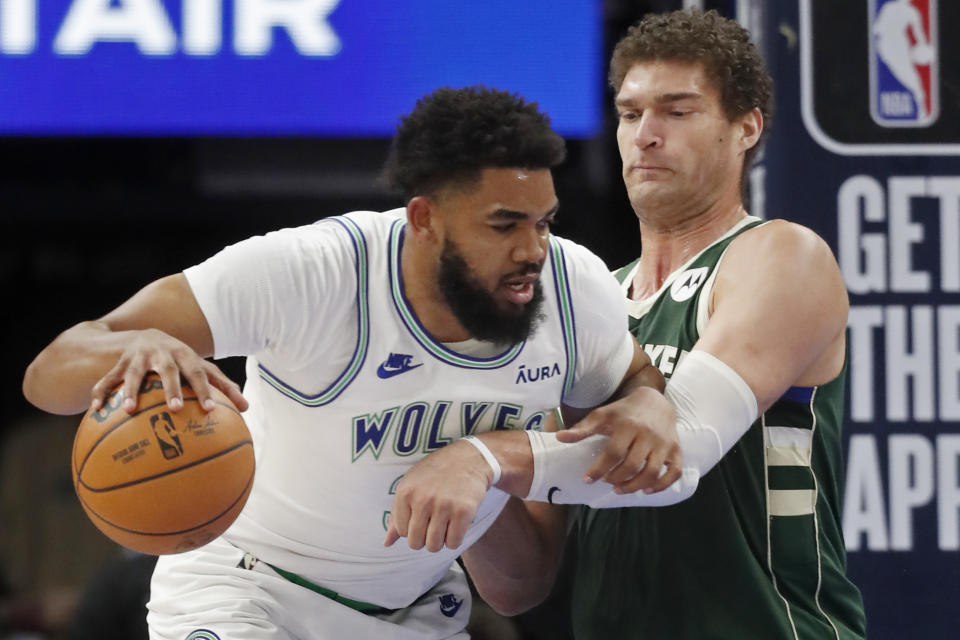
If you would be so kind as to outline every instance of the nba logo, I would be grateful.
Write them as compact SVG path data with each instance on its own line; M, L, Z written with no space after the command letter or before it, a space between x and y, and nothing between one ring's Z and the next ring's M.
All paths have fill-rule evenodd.
M885 127L927 127L936 120L939 114L938 85L936 0L870 0L869 29L870 57L870 111L875 123Z

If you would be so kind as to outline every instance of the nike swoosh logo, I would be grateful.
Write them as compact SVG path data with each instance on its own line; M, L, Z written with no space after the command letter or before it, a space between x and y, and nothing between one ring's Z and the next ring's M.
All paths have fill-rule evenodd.
M453 606L449 608L445 608L441 605L441 612L447 617L454 617L460 608L464 600L460 600Z
M553 499L553 495L556 493L561 491L560 487L554 486L548 490L548 501L550 504L554 504Z
M401 374L419 367L423 365L423 362L415 365L396 368L387 368L384 362L378 366L377 373L378 377L382 379L386 379Z

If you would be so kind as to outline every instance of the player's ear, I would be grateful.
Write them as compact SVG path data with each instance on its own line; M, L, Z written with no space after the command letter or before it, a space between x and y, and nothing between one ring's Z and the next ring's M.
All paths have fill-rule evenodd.
M759 140L763 130L763 117L759 108L754 108L739 119L740 145L741 152L745 151L755 146Z
M408 224L407 228L409 233L418 238L425 240L429 240L436 236L439 218L435 203L426 196L415 196L407 203L406 210Z

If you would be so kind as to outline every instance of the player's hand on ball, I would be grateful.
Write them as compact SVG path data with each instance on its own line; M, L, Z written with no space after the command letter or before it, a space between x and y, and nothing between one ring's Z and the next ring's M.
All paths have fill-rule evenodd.
M114 367L95 384L91 391L91 408L95 411L100 409L107 395L118 385L122 385L123 409L128 413L133 413L137 407L138 390L144 377L152 370L161 377L167 406L175 412L183 408L183 396L181 386L181 376L191 385L205 411L210 411L216 406L210 388L215 387L223 391L240 412L248 409L248 404L242 395L239 386L231 380L214 364L202 358L185 343L159 330L148 329L132 332L132 337Z
M467 443L455 442L425 457L406 473L397 488L384 545L390 546L404 536L411 549L427 548L431 552L439 551L445 546L450 549L458 548L485 497L493 476L491 468L478 451Z
M612 484L617 493L630 493L642 490L649 494L664 490L681 476L682 454L677 434L675 410L671 402L659 392L649 388L640 388L624 398L595 409L570 429L558 431L557 439L562 442L573 443L594 434L604 434L610 438L605 448L585 474L584 481L591 482L601 479Z

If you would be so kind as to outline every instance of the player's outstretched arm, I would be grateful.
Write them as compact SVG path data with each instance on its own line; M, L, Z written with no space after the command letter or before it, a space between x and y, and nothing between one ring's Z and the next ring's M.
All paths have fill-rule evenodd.
M569 428L556 437L566 443L574 443L593 435L607 436L593 457L592 464L581 474L585 482L590 483L602 480L612 485L614 490L620 493L631 493L642 489L652 494L663 490L680 478L682 454L675 425L674 407L662 394L665 383L662 375L636 341L631 340L634 352L630 366L617 390L607 403L589 410L563 406L564 422Z
M182 406L180 379L181 374L195 390L202 405L210 398L209 384L215 386L224 392L241 411L247 406L237 385L205 358L213 353L213 339L209 327L183 274L176 274L158 280L148 285L120 306L98 320L82 322L63 332L35 358L26 371L23 383L24 396L35 406L51 413L72 414L81 412L92 406L97 408L111 389L122 382L127 412L136 408L137 389L147 372L155 370L161 377L168 404L174 412Z
M731 449L759 415L773 404L791 386L813 386L830 381L842 370L845 349L844 340L848 305L846 291L837 265L827 244L810 230L781 220L750 230L733 242L723 258L713 291L710 319L694 349L676 368L665 393L677 410L677 427L684 458L681 480L662 492L652 495L634 494L629 483L609 492L603 484L596 486L573 483L564 469L582 468L602 457L605 443L595 437L582 439L581 426L556 434L531 434L536 467L545 469L534 481L528 499L574 504L581 503L595 507L658 506L678 502L694 493L700 479ZM579 439L575 448L561 445Z
M830 381L841 371L845 356L845 334L849 304L847 292L837 263L828 245L810 229L784 221L772 221L743 234L731 243L721 263L713 291L713 308L706 328L694 348L711 354L737 372L756 396L759 412L765 411L792 386L812 386Z
M443 547L458 548L488 489L493 486L518 498L527 498L537 473L530 435L521 431L496 431L478 435L480 447L465 441L457 441L421 460L404 477L397 487L385 544L389 546L404 536L410 548L436 551ZM618 483L656 492L670 485L681 476L681 453L677 439L672 404L659 393L664 384L662 376L632 339L633 357L608 405L590 412L564 407L564 418L569 423L586 414L590 431L605 439L600 457L593 456L588 464L571 468L552 466L569 483L582 484L588 465L591 478L609 478ZM594 493L605 495L615 490L608 483ZM486 449L489 455L485 458L480 449ZM579 437L589 435L583 430ZM671 503L683 498L673 497Z

